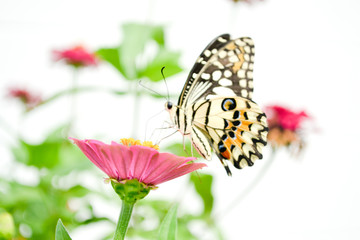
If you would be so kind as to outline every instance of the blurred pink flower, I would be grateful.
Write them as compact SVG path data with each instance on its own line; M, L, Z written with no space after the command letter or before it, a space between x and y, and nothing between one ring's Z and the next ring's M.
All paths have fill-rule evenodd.
M298 113L291 111L291 110L281 106L275 105L271 105L273 106L267 106L265 110L265 111L267 115L269 126L273 125L277 125L284 129L288 129L292 131L296 131L299 127L300 128L302 123L308 116L305 111L298 112Z
M264 108L267 116L269 130L268 137L268 141L273 147L288 146L293 146L300 150L303 148L304 142L300 133L301 128L302 130L302 125L305 120L309 118L308 114L304 111L294 112L287 108L277 105L271 105Z
M18 99L25 105L27 111L28 111L34 108L39 105L42 101L41 97L40 96L30 92L24 88L17 87L13 87L11 88L10 88L8 93L9 97L13 98Z
M122 144L115 142L108 144L95 140L79 140L74 138L70 138L93 163L101 170L108 175L110 179L116 180L119 182L126 180L136 179L140 182L150 187L155 187L159 184L173 179L194 171L206 166L204 163L196 163L192 162L196 158L190 157L182 157L169 153L160 153L157 149L157 145L154 145L150 142L141 143L132 139L122 139Z
M98 60L94 53L92 53L87 50L82 46L78 45L80 46L76 46L69 49L61 50L54 50L53 53L55 61L64 60L65 60L66 63L75 67L78 67L93 66L97 65Z

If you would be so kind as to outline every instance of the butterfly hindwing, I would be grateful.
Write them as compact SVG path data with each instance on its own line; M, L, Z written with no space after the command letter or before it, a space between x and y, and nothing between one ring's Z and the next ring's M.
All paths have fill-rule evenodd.
M194 126L191 128L190 139L193 145L200 155L205 159L210 159L211 157L211 146L207 136L203 132L202 130Z
M258 106L253 101L240 97L230 97L226 98L220 97L197 102L194 106L198 106L194 110L193 125L201 131L208 140L218 156L222 160L228 160L232 162L235 167L240 168L247 166L252 166L256 160L262 158L262 147L266 145L266 137L268 129L265 115ZM202 143L193 141L194 146Z

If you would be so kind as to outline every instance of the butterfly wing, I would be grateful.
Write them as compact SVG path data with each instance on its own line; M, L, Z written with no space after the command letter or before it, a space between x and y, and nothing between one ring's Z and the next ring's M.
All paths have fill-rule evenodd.
M251 99L253 90L253 67L255 50L253 42L251 38L245 37L231 40L227 33L216 38L213 42L208 45L198 58L194 66L190 72L181 94L177 105L185 108L188 106L201 99L209 99L218 96L240 96L246 98Z
M204 146L204 138L208 140L208 144L210 144L223 164L228 174L232 175L225 160L231 161L235 167L240 169L246 166L252 166L256 160L262 158L262 149L266 144L266 138L268 130L266 117L257 104L250 100L240 97L218 97L211 99L197 102L194 107L193 129L203 134L192 139L193 144L197 146L198 151L206 148L206 143ZM207 152L203 155L209 155Z
M256 159L262 158L262 147L266 145L267 126L265 114L260 109L251 99L253 91L253 67L255 50L252 38L244 37L231 40L227 33L214 39L204 50L198 58L187 79L179 98L177 111L173 115L179 129L184 134L189 135L194 146L205 159L211 159L211 149L213 148L230 176L231 172L225 160L231 161L235 167L240 168L253 165ZM190 135L187 130L190 129Z
M223 34L214 39L202 52L195 63L188 76L186 82L180 95L178 101L178 106L182 106L186 99L188 94L190 91L191 87L195 82L199 80L198 74L204 67L206 62L220 49L230 40L230 35L228 34Z

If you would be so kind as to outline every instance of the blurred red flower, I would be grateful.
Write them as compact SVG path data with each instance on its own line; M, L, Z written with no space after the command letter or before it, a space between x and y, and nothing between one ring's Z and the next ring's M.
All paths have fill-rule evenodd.
M42 98L38 95L30 92L24 88L17 87L13 87L9 89L9 94L8 92L9 97L13 98L18 99L25 105L27 111L28 111L34 108L39 105L42 101Z
M292 111L291 110L281 106L275 105L271 105L273 106L267 106L265 110L268 118L269 127L271 127L271 125L277 125L284 129L288 129L292 131L295 131L301 127L301 123L302 123L304 119L308 118L308 115L303 111L297 113Z
M85 47L78 45L80 46L76 46L69 49L61 50L55 50L54 49L53 54L55 61L64 60L65 60L66 63L75 67L78 67L93 66L97 65L98 59L95 54L90 52L84 48Z
M268 137L268 142L274 147L295 145L299 148L301 148L303 144L303 140L299 133L302 128L303 121L309 118L308 114L304 111L294 112L289 109L282 106L276 105L271 105L264 108L267 116L269 130Z

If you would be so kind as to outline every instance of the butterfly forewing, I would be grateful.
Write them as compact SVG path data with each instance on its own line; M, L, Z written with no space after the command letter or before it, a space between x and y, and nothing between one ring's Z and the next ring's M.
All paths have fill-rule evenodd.
M247 37L230 40L228 35L221 35L203 51L189 75L179 100L179 106L183 105L184 107L200 99L210 98L218 96L240 96L246 98L251 99L253 90L253 71L254 55L255 53L253 41Z
M223 34L214 39L203 51L198 58L196 62L190 72L188 76L187 80L179 97L178 103L178 107L179 106L183 105L183 103L187 96L193 83L199 79L198 77L198 73L203 69L205 65L212 56L217 53L218 49L222 48L230 39L230 35L228 34Z

